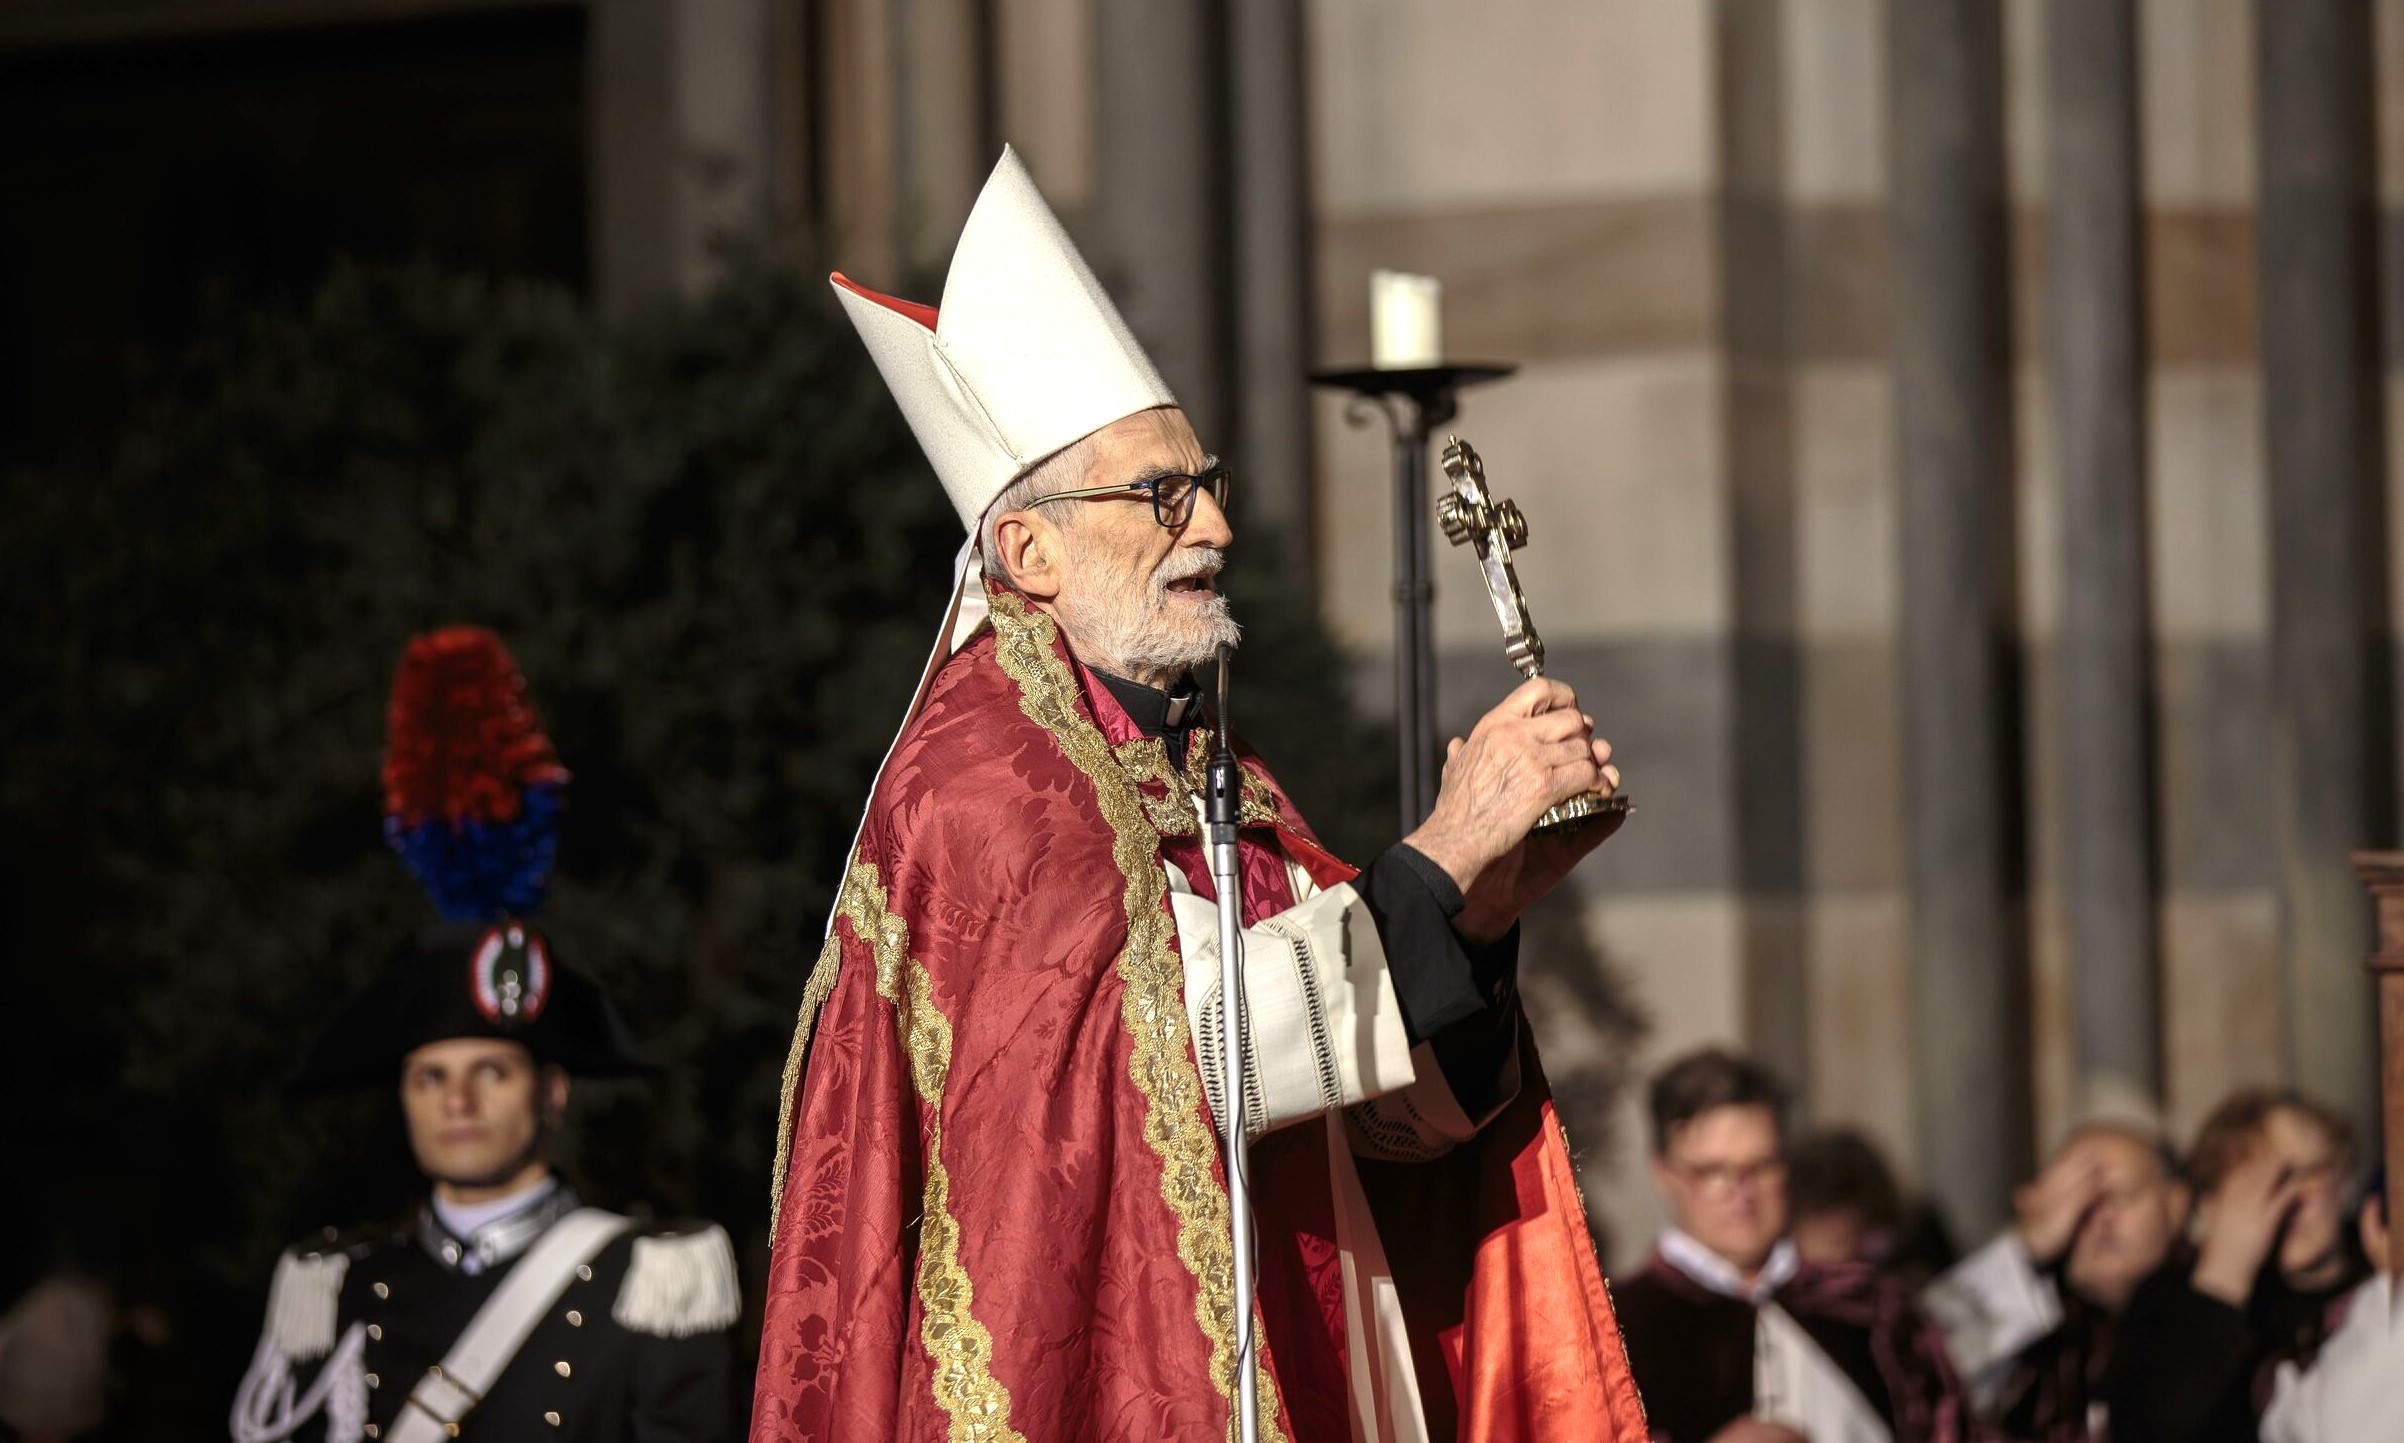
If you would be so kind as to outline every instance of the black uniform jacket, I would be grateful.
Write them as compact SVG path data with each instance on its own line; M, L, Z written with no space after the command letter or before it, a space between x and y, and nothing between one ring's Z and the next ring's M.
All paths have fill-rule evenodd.
M666 1241L696 1255L725 1256L714 1224L696 1232L637 1226L605 1246L570 1281L480 1403L461 1420L457 1436L466 1440L562 1439L590 1443L713 1443L731 1436L728 1316L687 1317L681 1326L638 1332L612 1317L641 1243ZM574 1198L563 1188L532 1227L503 1242L509 1254L470 1274L460 1261L482 1241L490 1257L492 1240L454 1238L426 1211L411 1229L313 1240L296 1255L342 1253L350 1259L341 1279L335 1327L340 1336L361 1325L367 1407L364 1436L371 1440L389 1435L415 1384L436 1365L549 1224L573 1210ZM325 1437L323 1419L313 1419L296 1437ZM730 1270L703 1291L732 1294Z

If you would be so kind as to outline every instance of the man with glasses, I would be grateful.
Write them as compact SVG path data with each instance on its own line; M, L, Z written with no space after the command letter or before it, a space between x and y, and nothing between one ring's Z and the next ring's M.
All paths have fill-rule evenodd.
M1861 1263L1824 1267L1803 1264L1788 1236L1782 1088L1760 1065L1722 1050L1708 1049L1675 1061L1655 1078L1650 1090L1654 1183L1672 1219L1641 1272L1615 1286L1629 1354L1657 1438L1673 1443L1921 1443L1962 1438L1968 1430L1965 1402L1943 1355L1942 1341L1915 1308L1902 1284Z
M805 986L788 1079L754 1439L1166 1439L1228 1436L1236 1350L1229 1203L1214 1131L1221 1107L1216 905L1198 824L1212 729L1194 673L1240 633L1217 581L1231 542L1229 469L1207 451L1013 155L1007 151L967 221L937 309L833 281L968 531L936 651L872 795L822 952ZM1261 1436L1323 1443L1479 1435L1544 1440L1640 1442L1644 1426L1515 990L1517 916L1611 832L1530 836L1545 809L1619 777L1568 687L1525 683L1454 746L1434 814L1406 840L1359 872L1323 850L1261 762L1241 747L1246 1110L1258 1253Z

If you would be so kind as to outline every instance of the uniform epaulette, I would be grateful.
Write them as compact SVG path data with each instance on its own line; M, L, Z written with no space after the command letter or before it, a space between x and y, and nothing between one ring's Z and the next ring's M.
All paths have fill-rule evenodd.
M741 1312L741 1294L731 1242L722 1228L713 1223L696 1223L683 1228L654 1228L634 1238L628 1271L612 1310L613 1320L631 1331L666 1337L684 1337L731 1328Z
M362 1362L363 1330L357 1323L337 1342L339 1304L344 1280L353 1261L366 1255L378 1240L370 1234L346 1234L331 1228L286 1250L279 1259L271 1285L265 1324L251 1364L237 1391L229 1426L235 1443L280 1443L311 1417L324 1413L327 1439L362 1438L369 1394ZM323 1361L304 1389L296 1380L295 1367Z
M356 1252L365 1250L329 1229L329 1236L295 1245L280 1256L270 1288L265 1331L279 1352L295 1363L311 1362L329 1355L336 1341L338 1307L343 1281Z

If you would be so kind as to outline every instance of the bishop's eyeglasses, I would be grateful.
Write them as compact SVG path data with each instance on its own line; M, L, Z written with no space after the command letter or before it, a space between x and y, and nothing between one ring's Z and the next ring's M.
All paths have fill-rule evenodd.
M1170 530L1181 528L1191 520L1198 495L1206 490L1222 511L1228 503L1231 484L1230 468L1214 456L1205 456L1203 469L1197 474L1164 474L1144 477L1131 482L1066 490L1040 497L1029 505L1038 505L1061 500L1140 495L1149 498L1157 523Z

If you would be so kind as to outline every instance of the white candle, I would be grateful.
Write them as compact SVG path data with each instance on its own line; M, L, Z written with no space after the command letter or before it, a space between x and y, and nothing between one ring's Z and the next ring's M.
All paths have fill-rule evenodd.
M1372 364L1381 370L1436 366L1442 361L1441 318L1441 281L1433 277L1378 268L1371 276Z

